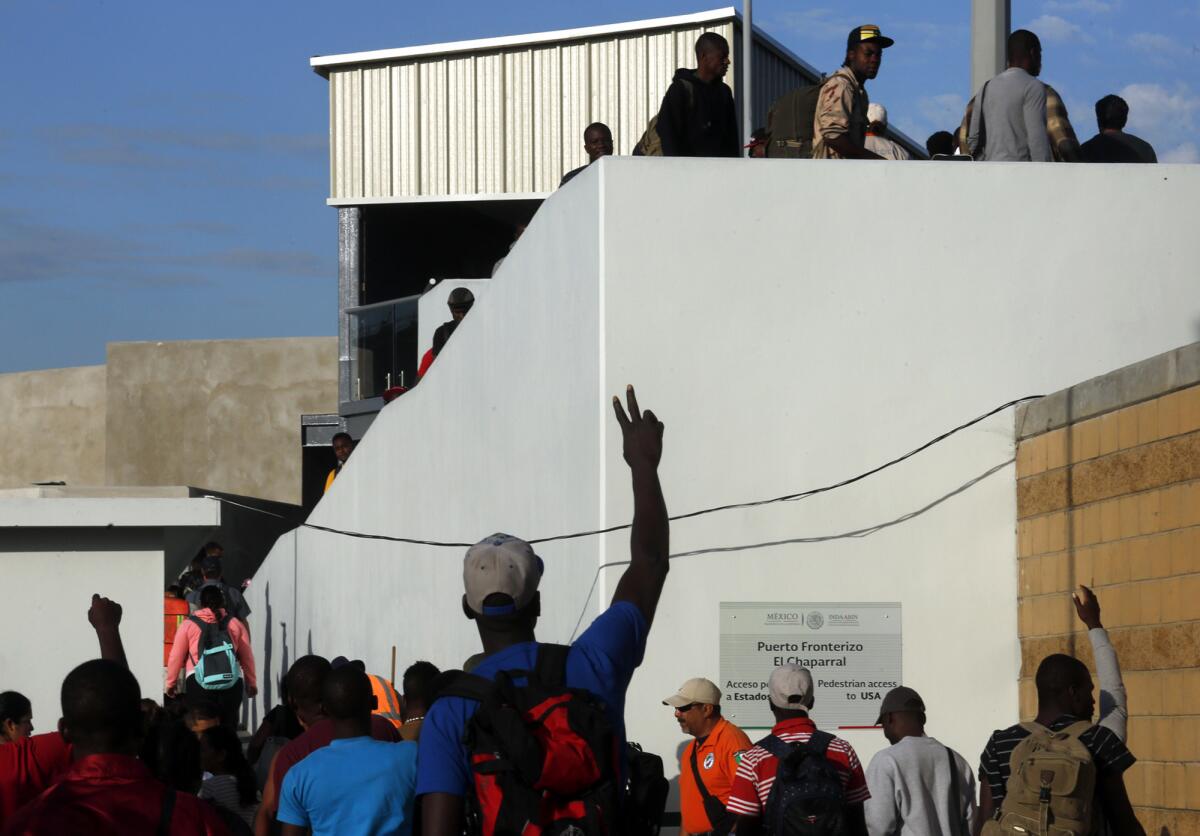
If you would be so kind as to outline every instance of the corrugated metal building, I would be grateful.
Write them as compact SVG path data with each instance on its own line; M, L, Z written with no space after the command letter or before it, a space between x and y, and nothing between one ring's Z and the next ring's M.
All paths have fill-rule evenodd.
M734 7L689 15L569 30L312 58L312 68L329 79L331 158L330 204L343 205L427 196L470 195L543 195L557 186L561 174L586 162L581 137L586 124L601 120L613 130L616 153L629 153L657 109L677 67L694 66L693 43L702 32L721 33L733 46L732 66L726 78L741 108L741 19ZM817 70L756 27L753 59L755 124L764 124L769 105L782 93L820 78Z
M695 66L694 45L699 34L713 31L727 38L734 52L725 82L732 88L741 121L741 14L731 7L696 14L552 32L311 58L311 67L330 82L330 205L340 207L341 415L362 415L367 423L382 403L378 397L387 386L415 379L416 359L394 324L408 315L386 304L406 300L415 311L415 298L431 279L488 277L492 263L508 250L514 230L525 224L565 172L586 163L582 135L587 124L600 120L612 129L616 154L629 154L655 113L677 67ZM752 65L754 124L764 125L770 104L787 91L820 80L820 72L756 27ZM389 327L371 325L385 309L393 311ZM900 143L922 152L910 139L897 134ZM363 348L373 338L376 349Z

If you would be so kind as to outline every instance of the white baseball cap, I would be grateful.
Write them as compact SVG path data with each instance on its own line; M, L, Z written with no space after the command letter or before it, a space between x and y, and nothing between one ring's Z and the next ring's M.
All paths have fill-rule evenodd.
M544 565L527 542L507 534L497 533L481 541L469 549L464 560L464 587L468 606L476 613L482 615L504 615L520 610L530 603L537 591ZM512 599L512 604L499 607L484 606L484 601L492 594L503 594Z
M768 685L769 696L771 704L781 709L806 710L812 705L813 681L809 670L794 664L787 664L778 668L771 674Z
M881 104L873 102L868 105L867 116L868 124L876 122L882 123L886 126L888 122L888 115L885 107Z
M676 693L663 700L663 704L676 708L680 708L693 703L719 705L721 697L721 691L713 682L704 678L693 678L685 682Z

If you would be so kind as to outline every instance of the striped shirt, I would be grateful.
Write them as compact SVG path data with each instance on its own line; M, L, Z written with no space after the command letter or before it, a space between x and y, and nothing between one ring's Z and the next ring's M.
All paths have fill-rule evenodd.
M761 817L778 770L778 759L756 744L741 759L727 805L729 812L748 817ZM862 767L856 754L848 742L835 737L827 748L826 757L836 768L841 778L847 804L862 803L870 797ZM772 734L787 743L806 743L816 730L815 724L807 717L782 721L773 728Z
M1006 786L1011 773L1011 756L1017 745L1031 733L1020 724L992 733L980 758L979 780L989 784L993 801L998 810L1006 794ZM1079 739L1091 754L1100 776L1122 773L1135 763L1136 759L1121 740L1108 727L1094 726L1081 733ZM1078 721L1069 715L1063 715L1050 724L1051 731L1061 731Z
M239 817L253 830L258 803L243 806L240 801L240 796L237 786L237 779L232 775L223 774L212 776L204 780L198 794L199 798L209 800L215 805Z

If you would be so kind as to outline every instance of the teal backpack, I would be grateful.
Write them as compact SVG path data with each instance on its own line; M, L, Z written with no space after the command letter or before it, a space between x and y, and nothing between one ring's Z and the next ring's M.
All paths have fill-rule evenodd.
M199 654L193 673L196 683L204 690L226 690L232 688L241 678L241 672L228 628L232 616L226 615L216 622L209 623L192 614L188 619L201 629L201 636L198 644Z

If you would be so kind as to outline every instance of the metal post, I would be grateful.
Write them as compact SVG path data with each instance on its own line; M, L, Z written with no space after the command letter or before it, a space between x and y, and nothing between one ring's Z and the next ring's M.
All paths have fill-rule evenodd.
M345 310L357 306L360 298L361 264L360 236L361 232L361 210L357 207L343 207L338 209L339 221L339 300L338 323L338 351L339 403L343 404L358 399L354 384L351 357L353 351L350 319Z
M985 82L1004 70L1007 64L1006 45L1011 26L1011 0L972 0L972 44L971 67L971 94L975 95Z
M754 127L753 97L752 99L753 36L752 0L743 0L742 39L742 59L741 66L736 69L741 78L742 94L742 113L743 131L742 144L748 142Z

